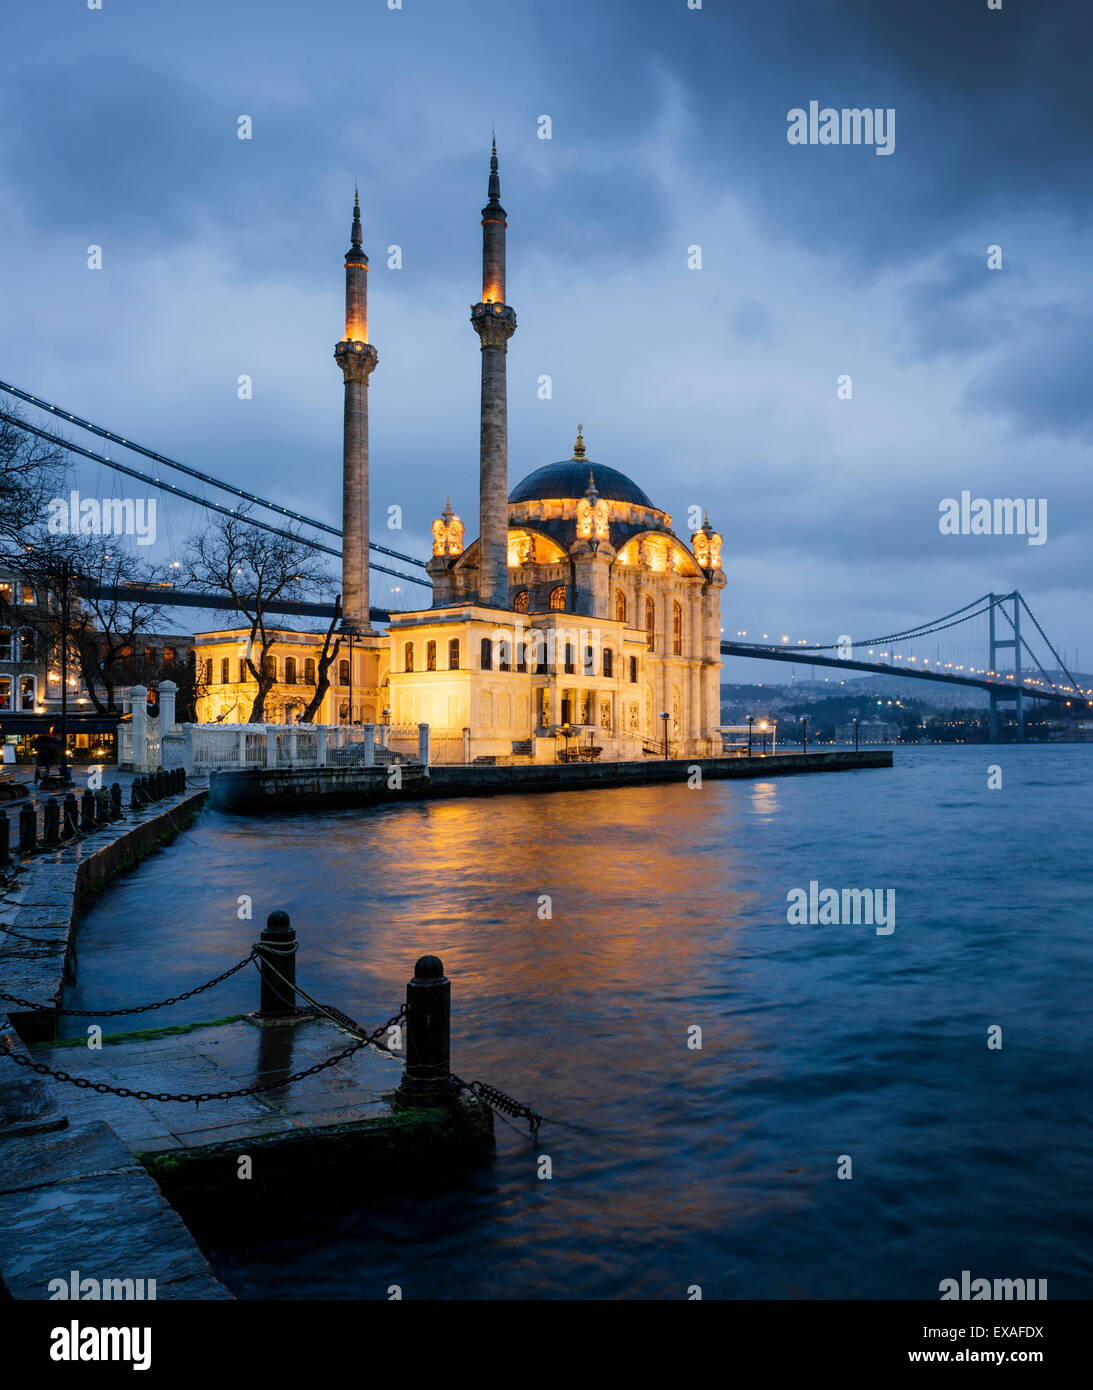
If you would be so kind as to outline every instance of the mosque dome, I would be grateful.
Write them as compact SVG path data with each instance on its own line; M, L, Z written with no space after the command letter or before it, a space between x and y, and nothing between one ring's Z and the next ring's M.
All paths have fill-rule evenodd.
M585 458L573 458L549 464L534 471L518 483L510 493L509 502L516 503L544 499L581 499L588 489L590 471L597 493L601 498L650 508L654 505L642 489L628 477L617 470Z

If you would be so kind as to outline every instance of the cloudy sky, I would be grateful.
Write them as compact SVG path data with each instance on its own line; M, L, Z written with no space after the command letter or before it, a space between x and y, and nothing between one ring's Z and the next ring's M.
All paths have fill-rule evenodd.
M702 0L448 0L189 0L185 2L46 0L8 10L0 66L1 378L182 460L332 522L338 519L342 388L331 350L341 331L343 268L354 179L360 183L370 261L371 335L381 359L372 384L373 538L421 556L446 492L475 532L479 345L466 319L479 288L480 225L491 125L496 125L509 230L509 294L521 326L509 349L510 480L570 453L576 421L583 421L590 457L630 473L684 528L688 506L705 506L726 539L725 628L827 641L887 632L948 611L986 591L1021 588L1055 640L1092 665L1089 541L1093 423L1093 120L1088 91L1093 9L1085 0L886 0ZM975 496L1047 498L1048 540L940 535L938 503L967 489ZM895 151L787 143L787 111L819 105L895 109ZM188 505L173 510L166 545L178 547L199 518ZM84 492L116 487L90 465L78 475ZM404 531L384 529L389 505L404 508ZM239 375L253 377L253 400L236 399ZM102 246L103 269L87 269L89 245ZM236 138L239 116L252 117L253 139ZM1002 247L1003 268L987 269L988 246ZM387 247L399 246L403 268L387 269ZM852 400L837 398L840 376L852 378Z

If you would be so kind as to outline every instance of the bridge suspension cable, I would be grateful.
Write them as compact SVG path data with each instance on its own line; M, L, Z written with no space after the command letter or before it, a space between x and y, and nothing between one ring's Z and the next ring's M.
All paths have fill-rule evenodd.
M853 645L857 648L884 645L928 635L962 623L989 611L993 604L989 601L975 612L966 611L990 599L990 595L983 595L961 608L918 627L904 632L855 641ZM819 652L839 649L842 644L837 642L828 644L799 645L791 649L796 652ZM774 645L771 649L780 650L785 648Z
M342 552L315 540L300 536L191 493L171 483L150 476L138 470L93 452L80 445L73 443L0 410L0 418L30 432L47 441L132 477L150 486L169 489L175 495L197 503L201 506L227 516L232 516L246 524L287 539L297 541L340 559ZM371 561L370 568L425 587L429 587L429 580L394 570ZM374 547L382 551L384 547Z
M343 534L340 529L243 490L134 442L32 395L9 383L0 381L0 389L43 410L48 411L83 429L196 479L206 484L306 525L338 537ZM369 540L370 549L424 568L425 562ZM15 418L14 423L30 429L24 422ZM99 460L116 468L110 460L103 458ZM99 459L99 455L87 454L89 458ZM14 419L0 412L0 418ZM191 496L176 489L183 496ZM132 474L137 478L144 475Z

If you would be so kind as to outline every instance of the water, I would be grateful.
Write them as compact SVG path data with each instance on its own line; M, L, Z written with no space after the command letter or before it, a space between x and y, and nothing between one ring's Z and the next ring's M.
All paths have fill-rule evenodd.
M256 925L237 919L238 896L251 895L256 922L275 907L289 911L301 937L300 980L371 1027L392 1013L418 953L440 954L453 984L453 1065L592 1133L546 1125L536 1143L499 1123L496 1163L443 1189L326 1212L318 1192L298 1196L303 1231L275 1243L211 1247L218 1273L241 1298L385 1298L392 1282L409 1298L681 1298L697 1283L707 1298L934 1298L946 1277L1047 1277L1050 1299L1091 1293L1090 959L1090 787L1093 747L903 748L890 771L444 802L282 819L235 819L208 812L176 843L108 890L80 930L80 981L66 1002L100 1008L161 997L212 975L248 950ZM865 926L788 926L785 894L813 879L823 886L895 889L895 931L886 937ZM166 1024L252 1009L256 984L250 970L207 995L155 1016ZM987 790L988 764L1002 765L1004 789ZM1002 1026L1003 1050L987 1049L989 1026ZM841 1154L853 1159L852 1180L835 1176ZM539 919L539 895L552 897L552 919ZM551 1157L553 1178L537 1177L539 1156ZM701 1052L686 1046L693 1026L703 1029Z

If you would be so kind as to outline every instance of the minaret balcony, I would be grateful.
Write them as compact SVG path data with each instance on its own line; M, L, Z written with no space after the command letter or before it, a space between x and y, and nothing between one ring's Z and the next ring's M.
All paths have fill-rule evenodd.
M515 326L516 316L514 308L503 303L495 302L480 302L470 307L472 322L482 319L491 320L501 318L510 322Z
M378 354L374 346L366 342L355 339L343 339L335 345L334 356L347 381L366 379L377 364Z

